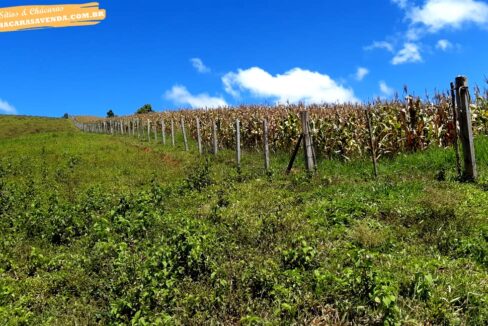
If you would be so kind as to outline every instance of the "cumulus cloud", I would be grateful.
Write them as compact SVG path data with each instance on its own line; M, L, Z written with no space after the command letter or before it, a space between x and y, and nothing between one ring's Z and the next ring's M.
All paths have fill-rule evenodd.
M453 45L450 41L445 39L442 39L438 41L436 45L436 48L442 50L442 51L446 51L452 48L453 46Z
M380 81L379 83L379 87L381 92L384 96L392 96L394 93L394 89L387 85L388 84L384 81Z
M206 66L200 58L191 58L190 61L194 68L200 73L208 73L212 70Z
M390 0L405 12L405 20L408 24L402 37L407 45L395 55L392 61L393 64L399 64L411 62L418 62L422 61L421 52L419 46L422 39L427 35L450 29L460 29L468 24L484 27L488 27L488 5L486 1L474 0L425 0L421 1L399 0ZM445 51L453 47L453 44L446 40L441 40L436 43L436 48ZM374 44L368 48L374 47Z
M368 46L367 46L363 49L367 50L382 49L389 51L387 52L394 52L394 48L392 44L390 42L384 41L376 41L374 42Z
M407 63L419 62L422 61L422 56L421 58L420 50L418 45L413 43L405 43L403 48L395 55L391 62L393 65L397 65Z
M222 79L225 90L230 94L236 97L239 96L241 91L248 91L252 96L260 98L271 98L275 99L280 103L290 102L292 103L303 102L307 104L314 103L358 102L352 89L347 88L339 84L327 75L299 68L295 68L282 74L272 75L266 71L258 67L254 67L244 70L239 69L237 72L228 72Z
M17 112L14 106L13 106L7 102L1 99L0 100L0 112L6 114L17 114Z
M361 81L369 74L369 70L368 69L363 67L359 67L356 72L355 77L356 80Z
M473 23L479 25L486 25L488 22L488 6L485 2L472 0L427 0L424 5L420 7L416 6L412 7L407 14L408 19L410 19L413 24L419 24L425 26L429 32L436 32L442 29L450 27L453 28L459 28L468 23Z
M202 93L197 95L192 95L184 86L178 85L174 85L172 89L165 92L164 97L168 100L170 100L179 105L188 105L194 108L212 108L223 107L227 106L226 101L221 97L214 97L210 96L206 93Z

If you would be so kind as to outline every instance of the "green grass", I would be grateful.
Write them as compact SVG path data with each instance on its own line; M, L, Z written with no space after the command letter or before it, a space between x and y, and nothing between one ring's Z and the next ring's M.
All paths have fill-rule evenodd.
M190 153L183 152L180 137L175 148L128 137L80 133L72 128L69 121L0 117L0 124L17 131L0 138L0 324L244 324L248 325L287 324L454 324L485 325L488 320L488 155L488 138L478 137L476 146L480 179L475 185L455 181L453 150L437 149L380 160L380 177L374 180L370 161L320 161L317 175L309 179L300 156L291 175L283 174L289 159L286 153L273 153L271 173L263 171L262 153L244 151L241 172L234 169L234 152L222 151L215 157L199 157L192 142ZM19 131L26 125L38 125L29 128L32 132Z
M32 135L32 134L47 133L62 132L73 131L76 129L72 123L68 119L47 118L23 116L0 116L0 139L19 138L17 137Z

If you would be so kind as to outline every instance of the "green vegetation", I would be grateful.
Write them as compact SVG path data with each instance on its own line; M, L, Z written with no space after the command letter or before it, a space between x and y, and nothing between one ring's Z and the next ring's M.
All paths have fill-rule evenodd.
M145 114L154 112L152 108L152 105L150 104L146 104L144 105L140 108L137 110L136 114Z
M162 131L162 120L169 126L171 121L176 122L176 129L182 120L186 122L186 129L192 138L197 139L197 129L196 118L200 123L202 142L209 144L213 141L213 126L215 122L217 128L219 147L233 150L235 143L235 121L240 120L241 142L242 148L249 150L261 149L263 142L263 120L267 120L269 145L271 150L288 152L292 151L301 133L300 111L305 109L309 112L310 130L317 155L331 159L350 160L365 158L370 156L370 138L365 111L369 112L374 147L378 157L396 157L398 154L424 150L434 146L447 148L452 146L456 135L453 120L452 100L445 95L437 94L433 102L415 97L405 102L397 99L386 101L379 100L370 105L364 104L313 104L305 106L301 104L292 104L271 106L255 105L245 105L208 110L202 109L156 112L140 116L127 116L109 120L113 124L122 125L126 132L135 127L144 133L149 123L152 130ZM475 135L488 135L488 100L477 93L475 102L471 106L472 128ZM86 122L87 126L100 128L106 120L98 118ZM110 132L110 124L105 124L105 132ZM114 128L117 133L119 128Z
M20 116L0 116L0 139L15 138L33 134L55 132L67 132L69 131L74 132L76 129L71 122L64 121L60 122L60 119L55 119Z
M289 154L273 153L271 173L264 173L261 153L244 152L241 172L234 168L234 152L223 149L216 157L199 157L193 142L190 152L183 152L181 138L175 148L127 137L76 132L70 120L0 117L0 324L19 325L66 324L234 324L253 325L298 324L328 325L353 323L394 325L445 324L485 325L488 321L488 137L478 136L476 146L480 178L477 184L465 184L455 181L454 156L452 149L433 148L421 153L397 155L380 161L380 178L372 179L370 160L319 160L318 174L310 179L302 168L301 156L290 176L284 176Z
M106 117L108 118L112 118L116 116L115 115L113 111L113 110L110 109L107 113Z

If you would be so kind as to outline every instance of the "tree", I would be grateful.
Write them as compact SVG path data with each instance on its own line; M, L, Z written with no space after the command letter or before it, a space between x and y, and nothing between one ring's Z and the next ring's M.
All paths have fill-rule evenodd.
M115 115L113 111L113 110L110 109L107 113L107 118L111 118L115 117Z
M65 113L63 116L64 119L68 119L69 117L68 113Z
M137 114L143 114L147 113L154 112L152 108L151 104L145 104L145 105L138 109L136 113Z

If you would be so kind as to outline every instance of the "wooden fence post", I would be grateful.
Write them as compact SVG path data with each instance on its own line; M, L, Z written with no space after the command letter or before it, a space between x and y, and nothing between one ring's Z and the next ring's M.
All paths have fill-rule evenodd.
M300 113L304 143L305 166L306 166L307 171L311 172L314 171L314 167L313 154L312 144L309 131L309 112L307 111L301 111Z
M453 143L454 151L455 151L456 165L457 176L461 178L461 167L459 151L458 138L458 129L457 131L458 125L458 110L456 104L455 86L453 82L450 83L451 91L451 102L453 118L454 139Z
M213 139L213 153L215 156L218 152L218 147L217 130L217 126L215 121L213 121L212 131Z
M197 139L199 154L202 155L202 141L201 137L200 122L199 118L197 116L196 121L197 135Z
M468 181L474 181L477 177L477 172L472 127L471 114L469 106L469 92L467 78L464 76L458 76L455 81L456 89L456 94L459 114L460 132L460 138L462 143L464 160L464 165L463 178Z
M270 166L269 152L268 135L268 123L266 119L264 119L263 122L263 137L264 157L264 166L266 171L268 171Z
M311 146L312 150L313 162L314 169L316 172L317 168L317 159L314 145L313 136L313 132L311 131L315 130L315 121L312 120L311 123L312 127L310 130L310 123L309 126L309 130Z
M236 119L235 126L236 147L236 164L238 171L240 170L241 166L241 151L240 132L240 123L239 119Z
M161 119L162 135L162 142L164 146L166 143L166 131L164 118L162 121Z
M303 134L304 133L300 134L299 138L296 144L286 171L286 174L289 174L291 171L293 167L294 162L296 158L296 156L300 148L301 143L303 139Z
M174 148L175 144L175 136L174 125L174 121L175 120L171 119L171 133L172 145Z
M189 151L187 137L185 127L184 119L182 116L180 122L181 124L181 128L183 136L184 143L185 149L185 151Z
M150 131L151 123L149 119L147 121L147 126L148 142L152 141L151 140L151 135Z
M373 166L373 170L375 178L378 176L377 159L376 153L375 144L371 123L371 121L369 109L366 109L365 113L366 117L367 126L369 135L369 142L371 151Z

